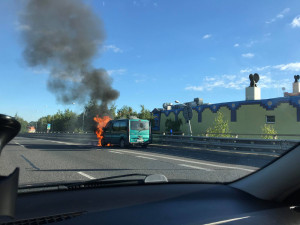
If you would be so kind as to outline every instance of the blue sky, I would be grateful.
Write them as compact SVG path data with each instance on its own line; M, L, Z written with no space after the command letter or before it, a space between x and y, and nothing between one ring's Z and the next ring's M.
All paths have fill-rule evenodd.
M205 103L214 103L245 100L245 87L249 85L248 74L258 72L262 78L257 85L262 88L261 92L262 98L282 97L282 86L289 92L292 88L293 76L300 73L300 4L299 0L291 1L218 1L214 0L202 1L190 0L186 1L168 0L137 0L133 1L121 0L100 1L92 0L84 0L103 21L107 37L104 44L93 61L93 65L97 68L105 68L113 79L113 87L121 92L119 99L115 102L118 108L128 105L138 110L141 103L149 109L162 106L163 102L171 102L175 100L190 101L197 97L203 98ZM79 113L83 110L83 105L63 105L57 102L55 96L47 90L47 81L49 74L45 68L28 68L22 57L23 46L20 36L22 25L18 18L25 1L0 1L0 18L0 47L1 51L0 64L1 77L0 88L0 113L13 115L17 113L28 121L35 120L41 116L54 113L58 110L69 108Z

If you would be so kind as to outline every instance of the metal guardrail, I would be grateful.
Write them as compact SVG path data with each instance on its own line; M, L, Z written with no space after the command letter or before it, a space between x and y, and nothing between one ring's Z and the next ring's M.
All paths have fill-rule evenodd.
M208 149L238 150L242 151L265 152L271 152L281 154L288 150L300 142L297 140L287 140L265 139L245 139L239 138L205 137L192 136L174 135L158 135L153 134L153 143L162 144L168 144L182 146L195 146L202 147Z
M292 140L260 139L238 138L213 137L197 136L171 135L152 134L153 143L158 144L166 144L180 146L193 146L200 147L208 149L213 149L232 150L243 151L264 152L281 154L288 150L299 143L299 140ZM86 143L93 142L97 142L96 134L90 133L31 133L25 134L19 134L19 136L28 137L39 138L39 137L43 138L67 140L72 140L76 142Z
M17 135L23 137L35 138L39 138L53 140L57 140L70 142L86 144L96 143L99 141L94 133L21 133Z
M220 137L227 137L240 138L244 137L247 138L251 138L251 139L256 137L258 139L299 139L300 142L300 134L257 134L247 133L249 134L235 133L201 133L196 136L207 137L215 137L213 136ZM180 132L174 132L172 133L168 132L164 132L162 133L156 133L154 134L167 135L190 135Z

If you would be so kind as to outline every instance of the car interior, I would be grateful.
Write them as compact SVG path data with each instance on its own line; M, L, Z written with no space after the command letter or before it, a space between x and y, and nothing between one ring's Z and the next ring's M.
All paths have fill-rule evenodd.
M1 197L0 206L1 224L144 224L285 224L298 224L300 220L300 200L299 181L300 165L297 159L300 157L300 147L296 146L276 161L241 179L230 183L200 183L172 182L162 175L145 176L140 179L122 179L122 176L88 181L84 184L74 183L39 185L18 187L18 168L8 177L1 177L0 183ZM1 149L20 131L20 124L12 117L1 115L0 127ZM137 177L140 174L132 174Z

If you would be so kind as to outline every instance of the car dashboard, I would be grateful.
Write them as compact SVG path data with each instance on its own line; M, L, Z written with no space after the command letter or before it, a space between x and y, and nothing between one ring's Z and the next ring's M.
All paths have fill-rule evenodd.
M168 184L150 184L96 188L64 190L58 191L41 191L30 193L19 193L16 204L16 215L14 219L1 220L5 224L132 224L212 224L298 224L300 221L300 215L295 208L287 204L261 200L251 195L224 184L200 184L170 183Z

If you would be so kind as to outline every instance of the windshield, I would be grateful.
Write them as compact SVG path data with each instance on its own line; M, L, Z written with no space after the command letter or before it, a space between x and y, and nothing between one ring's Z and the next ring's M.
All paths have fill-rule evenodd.
M149 130L149 122L147 121L130 121L130 126L131 130Z
M2 151L0 159L0 175L9 175L16 166L20 168L20 185L85 181L115 176L125 179L127 174L163 174L169 181L204 182L230 182L254 172L280 157L300 141L300 65L299 50L300 18L299 1L289 0L282 2L265 1L169 0L162 1L152 0L120 0L108 1L86 0L27 0L23 1L0 1L0 47L1 51L0 64L1 80L0 84L1 100L0 113L12 116L21 123L21 132Z

